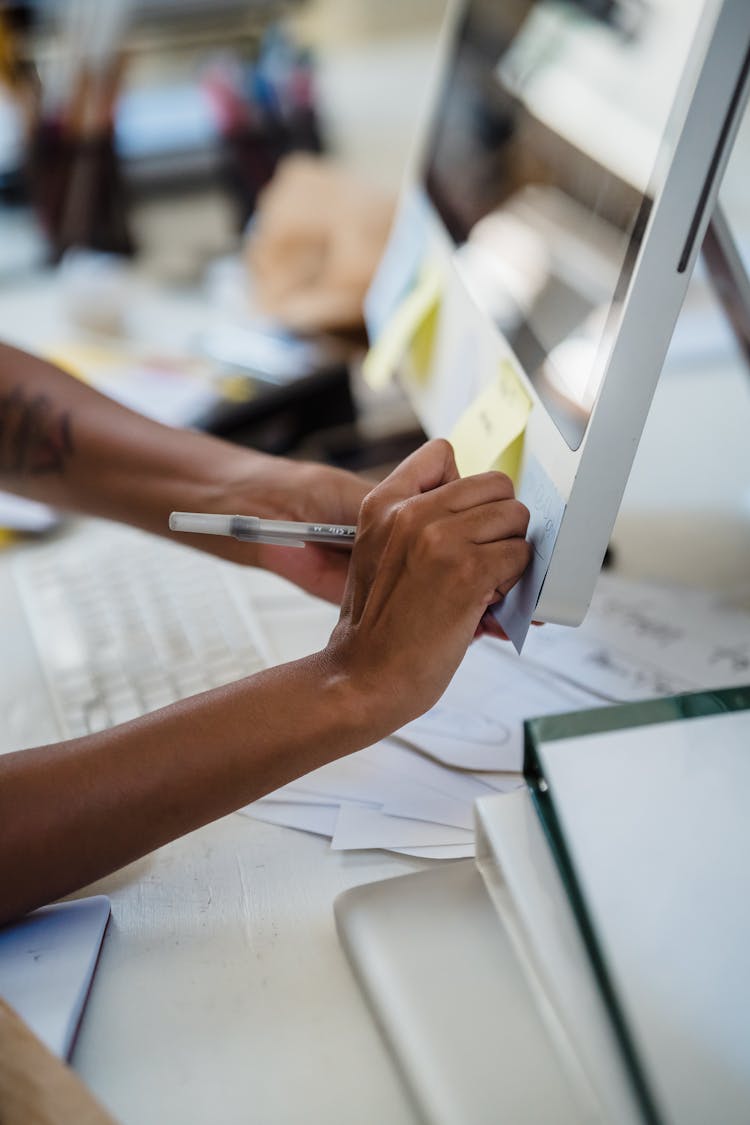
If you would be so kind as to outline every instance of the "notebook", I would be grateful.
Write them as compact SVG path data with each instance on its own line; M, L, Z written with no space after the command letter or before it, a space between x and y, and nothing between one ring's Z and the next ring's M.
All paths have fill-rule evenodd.
M98 959L110 912L110 901L105 895L43 907L17 922L0 929L0 996L17 1012L36 1035L54 1054L65 1059L70 1057Z

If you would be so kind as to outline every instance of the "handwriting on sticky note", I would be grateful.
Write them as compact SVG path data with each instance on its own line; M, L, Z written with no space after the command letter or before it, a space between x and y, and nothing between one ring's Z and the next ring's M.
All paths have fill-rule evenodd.
M495 468L516 479L519 467L524 433L531 407L531 401L512 364L504 359L495 379L466 410L457 423L450 437L459 471L463 477Z
M533 549L532 558L527 569L516 584L492 612L520 654L532 619L546 575L565 509L565 503L543 467L533 455L527 455L523 476L517 491L518 498L529 508L530 516L527 538Z
M380 334L366 355L363 365L363 376L372 389L383 389L390 381L409 350L414 375L421 381L427 377L442 291L442 279L439 269L432 265L427 265L422 271L416 284L401 302L382 328Z

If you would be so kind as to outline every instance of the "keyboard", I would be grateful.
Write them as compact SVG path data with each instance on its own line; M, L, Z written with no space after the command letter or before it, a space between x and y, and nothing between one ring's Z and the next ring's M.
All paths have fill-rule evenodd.
M110 727L190 695L248 676L270 664L269 652L247 588L248 570L199 552L119 525L96 521L52 542L27 551L16 561L14 576L63 735L75 737Z

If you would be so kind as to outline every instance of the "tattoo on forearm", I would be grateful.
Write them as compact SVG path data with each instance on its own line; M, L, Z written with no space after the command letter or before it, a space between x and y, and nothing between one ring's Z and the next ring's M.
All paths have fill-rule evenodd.
M0 395L0 473L17 476L51 474L62 475L74 450L70 414L66 411L57 411L46 395L27 396L19 385L4 395Z

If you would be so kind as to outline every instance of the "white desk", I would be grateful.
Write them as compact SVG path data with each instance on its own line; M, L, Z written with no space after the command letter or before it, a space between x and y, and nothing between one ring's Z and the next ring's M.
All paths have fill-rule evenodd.
M74 1058L75 1069L125 1125L257 1122L276 1125L303 1121L328 1125L399 1125L416 1120L339 947L333 924L332 901L345 887L418 869L428 864L375 852L334 854L323 839L234 815L172 844L95 887L111 896L114 913ZM750 392L743 369L726 363L682 375L667 372L661 382L614 537L628 572L735 584L750 573L750 515L746 506L750 464L746 435L750 416ZM333 612L301 598L275 597L270 587L266 621L274 630L281 659L289 658L325 639ZM711 539L715 530L734 536L727 551L725 539Z
M111 896L113 914L72 1063L81 1076L124 1125L203 1125L207 1122L333 1125L403 1125L416 1121L340 949L334 929L332 903L338 892L355 884L417 870L429 863L375 852L331 853L327 840L233 815L186 837L91 888ZM625 573L736 585L750 574L750 448L746 440L750 418L750 383L743 369L726 357L685 372L667 371L660 383L613 539ZM276 596L270 586L267 611L283 660L310 650L326 638L332 612L298 597ZM3 294L1 335L30 333L29 294ZM12 669L12 652L2 644L5 667Z
M234 814L191 834L95 885L112 900L112 916L73 1058L74 1068L123 1125L224 1125L314 1123L329 1125L411 1125L416 1122L334 934L332 903L338 892L362 882L411 872L430 863L378 852L333 853L328 840ZM280 659L288 659L325 642L334 611L299 595L272 596L278 586L270 582L266 623L276 622Z

